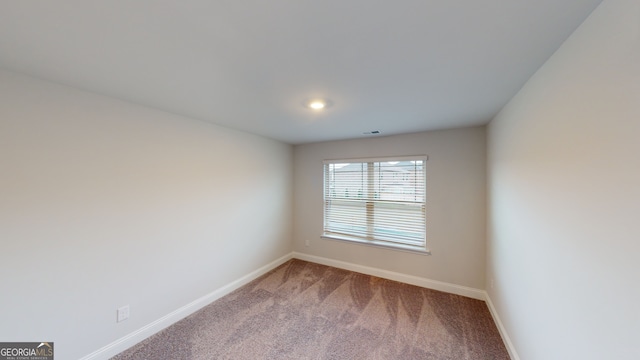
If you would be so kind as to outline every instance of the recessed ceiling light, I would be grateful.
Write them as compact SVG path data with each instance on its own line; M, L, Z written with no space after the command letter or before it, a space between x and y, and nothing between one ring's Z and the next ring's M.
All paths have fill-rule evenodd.
M317 110L325 108L326 104L324 102L320 101L314 101L309 104L310 109L311 108Z
M323 99L309 99L304 102L303 105L308 108L314 110L318 110L316 111L322 110L331 106L332 104L329 100Z

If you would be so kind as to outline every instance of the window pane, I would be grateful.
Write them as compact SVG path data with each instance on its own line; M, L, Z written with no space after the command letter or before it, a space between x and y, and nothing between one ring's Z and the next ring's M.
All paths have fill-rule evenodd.
M352 234L360 236L366 236L366 206L364 202L350 201L343 201L335 200L328 203L325 210L325 231L328 231L347 235Z
M391 246L398 244L425 248L425 230L426 226L424 158L403 158L405 159L378 161L347 161L336 163L325 163L324 170L325 183L324 192L325 203L324 216L324 231L326 235L342 235L368 241L381 242Z

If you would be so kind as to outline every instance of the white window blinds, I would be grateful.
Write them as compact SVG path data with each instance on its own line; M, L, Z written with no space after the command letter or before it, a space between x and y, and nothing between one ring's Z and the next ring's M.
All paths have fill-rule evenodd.
M426 156L418 157L324 161L324 236L394 247L412 250L426 251L425 176L425 168Z

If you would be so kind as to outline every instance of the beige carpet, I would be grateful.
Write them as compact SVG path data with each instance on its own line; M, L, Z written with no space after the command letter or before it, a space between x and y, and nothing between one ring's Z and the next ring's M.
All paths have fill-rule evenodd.
M510 359L484 302L476 300L298 260L291 260L276 269L113 358L114 360L155 359L413 359Z

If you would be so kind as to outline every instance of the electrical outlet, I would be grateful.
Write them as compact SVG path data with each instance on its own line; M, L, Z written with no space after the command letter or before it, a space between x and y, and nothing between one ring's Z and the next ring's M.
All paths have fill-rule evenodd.
M308 247L310 246L310 240L308 239L306 240L305 241L305 246Z
M117 322L121 322L129 318L130 312L129 304L124 306L117 309Z
M490 281L490 288L493 289L494 289L494 281L493 277Z

